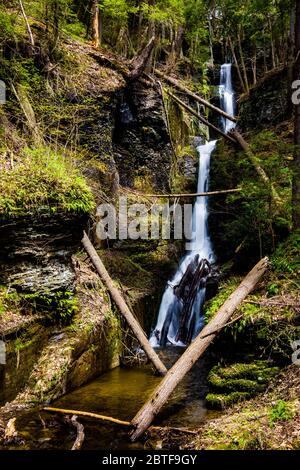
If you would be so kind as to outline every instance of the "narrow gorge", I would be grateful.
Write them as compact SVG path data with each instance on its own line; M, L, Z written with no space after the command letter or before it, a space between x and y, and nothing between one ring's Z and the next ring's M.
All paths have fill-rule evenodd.
M26 450L156 451L241 450L296 450L300 448L299 355L300 323L299 274L300 270L299 197L299 120L296 83L299 76L300 1L287 2L180 0L131 1L31 0L0 2L0 452Z

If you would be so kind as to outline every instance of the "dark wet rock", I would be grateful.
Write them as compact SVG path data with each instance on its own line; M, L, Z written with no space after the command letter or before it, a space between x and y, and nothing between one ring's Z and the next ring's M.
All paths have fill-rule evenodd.
M20 292L29 293L50 293L63 290L72 290L75 277L71 259L72 255L76 252L79 247L85 220L81 219L62 219L53 217L42 219L21 219L1 224L0 231L1 246L0 251L0 282L16 289Z
M114 135L115 157L116 164L120 175L120 183L125 186L133 186L136 178L147 178L152 186L157 189L164 190L168 189L168 174L170 169L172 157L172 152L160 94L158 90L154 88L146 87L142 84L137 82L129 86L128 88L120 98L120 102L117 111L117 115Z
M290 118L292 111L292 104L289 106L288 94L289 90L289 83L287 71L286 69L281 69L275 74L271 74L257 84L257 86L250 90L250 94L249 97L245 98L240 102L239 119L239 124L243 130L258 128L264 128L271 125L273 126L282 122Z

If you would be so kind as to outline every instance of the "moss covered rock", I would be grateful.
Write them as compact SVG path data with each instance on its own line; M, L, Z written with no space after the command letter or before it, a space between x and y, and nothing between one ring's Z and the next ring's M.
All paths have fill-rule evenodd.
M26 216L32 213L37 214L74 213L88 213L95 207L92 193L85 181L69 159L46 148L32 150L27 147L15 162L8 162L5 156L1 158L2 174L0 185L0 218L6 218Z
M222 409L232 405L242 400L248 399L265 390L270 381L279 373L279 367L270 367L267 361L256 361L250 364L239 363L226 367L215 366L209 374L208 379L212 392L208 394L206 398L208 407L215 409Z

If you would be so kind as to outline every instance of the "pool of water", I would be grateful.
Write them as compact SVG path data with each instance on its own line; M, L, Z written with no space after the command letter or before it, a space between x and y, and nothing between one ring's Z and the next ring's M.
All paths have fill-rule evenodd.
M90 383L62 397L51 405L58 408L70 409L93 412L128 421L132 419L162 378L154 375L150 365L138 368L117 368L107 373ZM208 368L206 359L199 361L173 393L168 402L156 419L155 424L162 426L187 427L199 427L208 416L204 400L207 389L206 377ZM20 448L33 449L71 449L76 434L69 426L65 424L63 416L54 415L36 410L29 410L17 418L16 427L20 439L24 439L25 444ZM142 448L143 442L132 444L128 438L128 428L106 422L80 417L79 421L83 422L85 429L85 438L83 449L104 450L102 449L120 450ZM163 361L169 368L176 360L183 351L175 348L171 348L160 352Z

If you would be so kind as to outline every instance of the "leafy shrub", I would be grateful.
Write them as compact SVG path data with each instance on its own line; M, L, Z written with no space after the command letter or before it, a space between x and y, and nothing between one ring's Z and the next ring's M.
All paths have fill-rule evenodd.
M271 426L273 426L275 422L280 421L287 421L293 419L295 415L295 412L292 405L286 401L280 400L271 408L269 415L269 421Z

